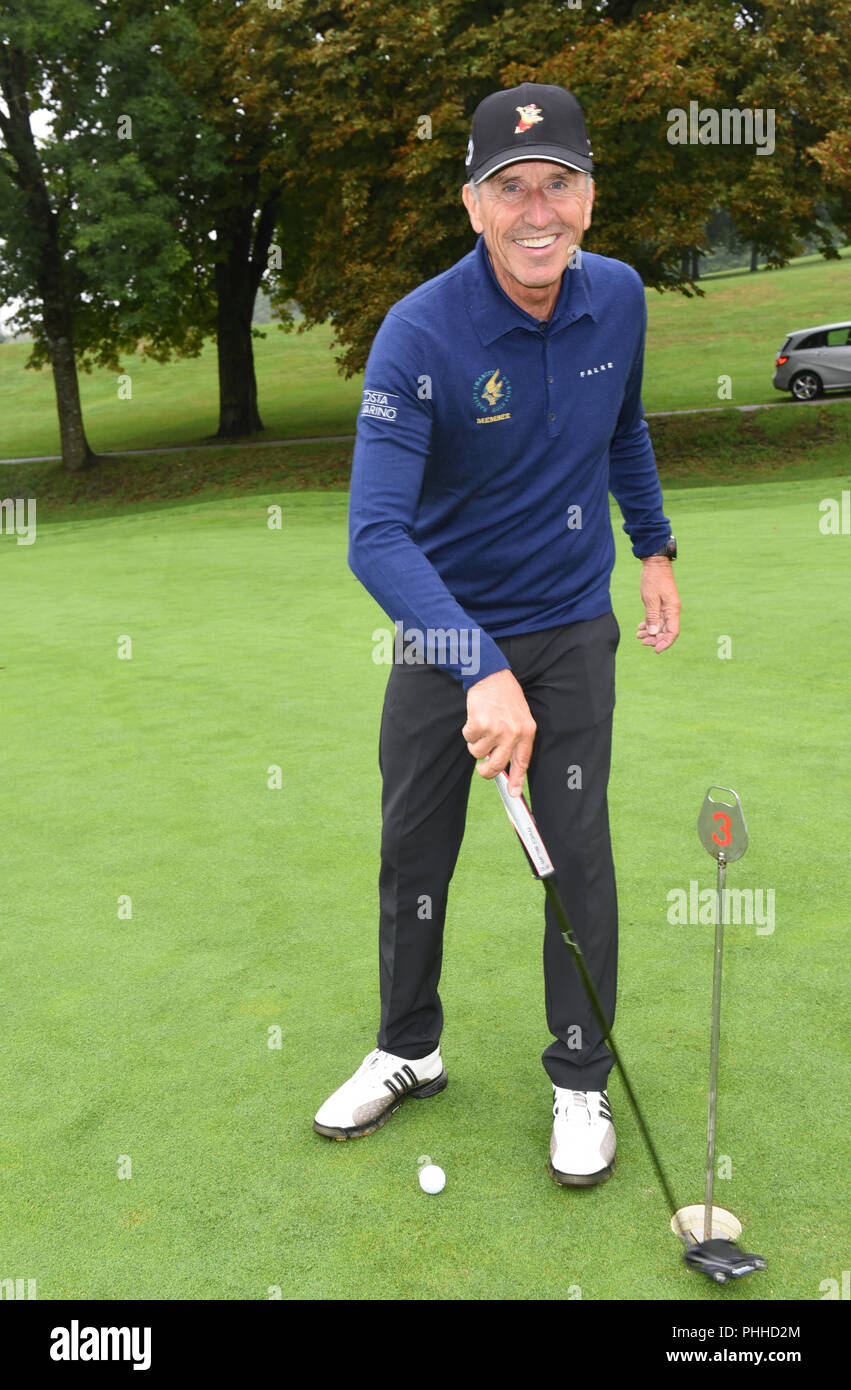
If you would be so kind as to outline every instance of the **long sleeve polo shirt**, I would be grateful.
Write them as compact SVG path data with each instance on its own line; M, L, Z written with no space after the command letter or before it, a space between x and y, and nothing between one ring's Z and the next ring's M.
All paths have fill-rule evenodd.
M647 315L643 285L637 273L623 262L584 251L565 272L552 317L540 322L508 298L497 281L482 236L470 254L393 305L378 331L367 362L353 460L349 513L349 566L392 621L397 632L467 634L467 645L439 643L432 658L466 688L509 664L493 639L601 616L611 609L610 580L615 554L608 495L616 498L636 557L646 557L663 546L670 533L640 394ZM476 662L461 658L476 630Z

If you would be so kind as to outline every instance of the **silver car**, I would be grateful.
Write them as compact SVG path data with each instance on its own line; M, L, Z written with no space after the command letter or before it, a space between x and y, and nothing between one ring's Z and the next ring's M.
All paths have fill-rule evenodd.
M777 389L790 391L797 400L807 401L822 395L825 390L840 388L851 389L851 322L845 321L796 331L788 335L778 353L772 382Z

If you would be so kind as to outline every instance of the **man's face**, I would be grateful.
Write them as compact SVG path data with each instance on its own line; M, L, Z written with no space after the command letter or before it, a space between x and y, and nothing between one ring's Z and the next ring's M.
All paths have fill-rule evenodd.
M586 174L552 163L535 160L510 164L478 185L478 203L469 184L463 188L463 200L475 232L483 235L498 281L507 294L529 312L537 313L548 304L550 312L554 306L563 273L591 222L593 199L593 181L586 192Z

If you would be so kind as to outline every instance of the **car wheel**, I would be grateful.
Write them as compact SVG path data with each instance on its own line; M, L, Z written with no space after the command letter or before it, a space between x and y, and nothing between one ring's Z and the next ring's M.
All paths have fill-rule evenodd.
M809 401L823 394L823 385L819 376L811 370L806 370L797 374L790 383L790 388L793 395L797 400Z

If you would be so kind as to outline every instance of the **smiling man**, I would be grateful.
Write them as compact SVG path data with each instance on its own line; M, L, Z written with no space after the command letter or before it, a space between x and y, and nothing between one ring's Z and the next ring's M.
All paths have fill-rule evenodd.
M393 306L376 336L366 370L352 472L349 564L403 635L387 682L379 743L382 795L379 948L381 1011L377 1047L314 1116L316 1132L339 1140L371 1134L408 1098L433 1096L448 1084L440 1045L444 1019L438 991L449 886L460 849L474 767L486 779L506 769L514 795L528 778L532 810L554 864L569 917L610 1021L614 1018L617 968L617 907L607 808L618 624L612 611L609 582L615 556L608 494L615 496L641 569L639 642L661 654L677 637L680 605L672 572L675 551L640 398L646 318L644 290L636 272L620 261L579 251L593 208L592 160L581 107L563 87L527 83L486 97L474 114L462 198L478 243L461 261ZM609 1178L617 1145L605 1086L613 1062L551 909L547 904L543 947L547 1022L553 1039L541 1057L554 1091L548 1169L560 1185L591 1186ZM484 1075L503 1077L499 990L491 1002L492 1034ZM495 852L480 920L488 921L497 903L499 862ZM500 1100L500 1127L510 1121L509 1102ZM422 633L441 635L424 652Z
M474 230L483 235L495 278L505 293L517 304L539 320L549 320L557 300L563 274L579 250L583 234L590 224L594 195L590 174L583 174L548 160L521 161L486 178L481 191L476 182L466 185L461 193Z

